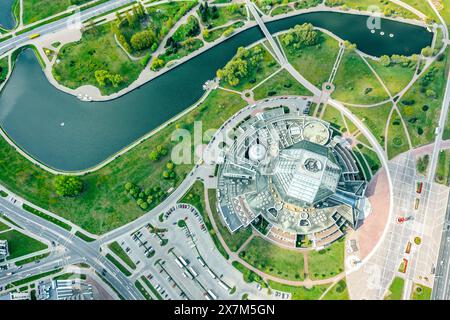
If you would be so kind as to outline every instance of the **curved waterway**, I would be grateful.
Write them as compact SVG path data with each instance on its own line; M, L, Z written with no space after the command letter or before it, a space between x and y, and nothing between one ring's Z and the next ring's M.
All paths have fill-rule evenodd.
M48 166L62 170L72 171L86 169L99 163L182 111L197 101L203 93L202 86L206 80L213 78L217 69L221 67L232 58L238 47L248 45L264 37L258 27L254 27L238 34L126 95L113 101L85 103L54 88L46 79L32 51L28 50L20 55L11 78L0 96L0 125L17 144L30 155ZM319 27L329 30L342 38L357 44L358 48L370 55L418 53L424 47L431 43L432 35L426 29L416 26L383 19L381 26L386 35L372 34L366 27L367 17L355 15L326 12L304 14L268 23L268 28L273 33L287 29L299 23L310 22ZM388 37L390 33L394 34L393 38Z
M15 25L15 20L13 16L12 10L13 6L15 0L1 0L0 3L0 26L7 29L12 29Z

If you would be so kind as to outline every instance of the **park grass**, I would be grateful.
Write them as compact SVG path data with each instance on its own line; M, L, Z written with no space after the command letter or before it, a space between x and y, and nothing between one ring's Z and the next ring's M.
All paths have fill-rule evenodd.
M164 65L165 65L169 62L174 60L178 60L184 57L201 48L204 44L202 40L194 38L193 38L181 43L181 47L175 52L177 53L170 53L166 51L166 52L158 56L158 59L160 59L164 61Z
M237 261L232 261L232 266L242 273L243 277L243 280L247 283L257 282L258 283L263 287L267 287L267 283L265 283L263 279L256 273L253 271L249 269L241 263Z
M265 79L279 69L280 67L271 54L267 50L263 45L257 45L248 50L253 50L259 46L262 50L263 58L256 68L249 70L249 74L244 78L240 79L239 83L235 86L230 86L226 81L221 81L221 84L223 87L239 91L250 89Z
M432 288L415 283L414 282L411 296L411 300L431 300Z
M436 172L435 181L441 184L445 185L449 185L450 181L450 150L441 150L439 153L438 158L438 162Z
M385 137L385 130L389 114L392 107L392 103L388 102L390 103L383 104L379 106L367 108L359 107L351 107L347 106L348 109L362 121L365 125L373 134L382 147L384 147Z
M449 112L447 120L443 130L444 130L443 133L443 140L449 140L450 138L450 112Z
M311 92L302 85L291 76L288 71L284 70L279 72L253 90L255 100L260 100L267 97L272 96L294 95L301 96L312 96Z
M229 26L224 27L213 29L215 30L208 30L208 34L206 37L204 34L202 35L204 40L207 42L212 42L216 40L222 36L226 30L227 30L231 28L236 29L241 27L245 24L244 23L243 21L238 21Z
M314 280L317 279L324 279L332 277L344 271L344 250L345 244L344 237L343 237L333 243L329 246L323 249L318 251L314 250L308 252L309 277Z
M35 261L43 259L50 255L50 252L45 253L41 254L38 255L23 259L15 262L15 265L18 266L24 265Z
M270 14L271 16L275 16L280 14L284 14L293 11L293 9L289 6L285 5L281 5L272 10Z
M439 12L442 17L446 23L448 28L450 28L450 0L441 0L442 8L438 8L440 9Z
M109 95L119 91L127 87L137 79L143 67L139 62L130 60L126 54L115 41L114 35L110 28L110 23L94 27L84 32L80 41L67 44L63 46L58 54L58 58L61 62L54 64L52 72L56 80L61 84L69 88L74 89L84 85L92 85L98 87L103 95ZM102 87L98 83L95 77L95 70L105 70L112 74L117 74L122 77L122 81L116 88L109 83Z
M164 190L178 186L184 179L188 172L192 169L193 165L177 165L175 169L177 176L176 181L161 179L162 173L165 169L165 164L170 158L170 154L156 162L149 161L148 154L160 144L170 148L177 143L171 141L171 134L178 126L193 132L193 122L202 121L204 130L219 128L225 121L246 105L239 95L222 90L215 90L195 109L150 137L123 155L97 171L83 176L84 188L83 193L77 197L59 197L54 191L53 180L55 176L33 164L18 153L4 139L0 139L0 183L13 192L35 204L67 219L94 234L101 234L114 229L134 220L144 213L136 204L135 200L125 194L124 189L124 184L129 181L136 183L145 188L158 185ZM157 206L156 202L152 206Z
M245 20L247 17L245 7L242 3L235 12L230 12L227 7L229 6L221 7L217 7L218 16L216 19L208 18L208 20L206 23L202 21L200 22L204 25L209 27L210 29L225 25L231 21L238 20ZM198 10L198 15L201 16L201 15Z
M418 19L418 17L413 13L406 9L388 1L380 0L343 0L342 2L346 7L360 11L367 11L369 6L375 6L379 8L381 12L392 12L387 16L396 17L400 17L412 19Z
M326 108L323 115L322 119L330 123L330 125L340 132L345 132L348 130L347 129L344 122L343 117L339 110L338 110L334 107L330 105L326 105Z
M332 287L325 295L322 299L323 300L349 300L349 296L348 289L345 279L343 279L336 283L336 284L332 285Z
M136 270L136 265L122 248L116 240L108 245L108 248L114 253L124 262L131 268L134 270L135 268Z
M404 285L404 279L403 279L399 277L395 277L392 282L385 297L384 296L384 300L402 300Z
M219 213L216 208L217 197L216 196L216 189L208 189L208 197L211 211L217 227L218 231L221 235L228 247L231 251L236 252L245 242L252 234L252 227L241 228L233 233L232 234L226 226L225 226Z
M389 99L388 95L379 81L367 65L355 50L347 49L346 50L343 56L334 81L336 88L332 95L333 98L345 103L360 104L375 104Z
M394 111L391 117L389 124L387 138L387 150L388 158L391 159L400 154L404 152L409 150L408 142L405 130L400 118L399 114L395 111Z
M448 59L449 49L447 49L441 61L436 61L425 73L408 91L398 105L407 125L408 130L414 147L430 143L435 140L435 129L437 125L442 105L442 100L444 96L446 76L450 65L450 59ZM434 71L434 78L424 90L421 85L421 80L429 73ZM433 90L436 94L435 98L427 96L425 91L429 89ZM414 101L413 105L407 105L403 103L405 101ZM428 110L424 112L423 107L428 105Z
M93 0L23 0L23 23L26 25L46 18L56 14L67 10L70 6L75 5L82 5Z
M9 260L13 259L36 252L44 250L48 248L47 245L24 234L16 230L11 230L0 233L0 240L7 240L10 254L7 258Z
M367 162L369 166L369 170L370 170L372 177L376 173L381 166L381 162L376 152L366 147L361 145L362 146L358 146L358 148L359 152L363 155Z
M307 80L317 87L321 89L323 83L327 81L330 75L339 51L339 45L338 41L322 32L318 31L319 35L319 39L318 44L311 46L303 46L297 50L290 46L288 47L281 41L284 51L288 60L297 71Z
M140 293L144 296L145 300L152 300L152 298L148 291L145 288L139 281L140 280L136 280L135 283L136 288L138 289Z
M436 15L434 11L428 3L428 1L418 0L402 0L402 1L418 10L424 14L429 18L434 20L434 21L439 23L440 21Z
M287 285L270 280L269 281L269 286L274 290L291 293L291 300L318 300L325 291L327 289L327 285L317 285L310 287L312 288L308 288L301 286L293 286Z
M5 231L10 229L10 227L4 223L0 221L0 232Z
M405 67L399 64L394 64L387 67L383 66L380 62L369 58L366 59L384 83L392 96L394 96L406 87L412 79L415 72L415 68Z
M179 201L179 203L185 203L190 204L198 210L202 217L205 225L217 249L222 255L225 259L229 260L229 255L225 249L222 245L213 227L208 215L206 211L205 199L204 184L200 181L196 181L193 185Z
M254 267L266 273L283 279L292 280L304 280L304 257L303 253L296 250L291 250L280 247L258 236L250 241L245 248L243 248L239 255L242 259Z
M141 276L141 279L145 284L151 291L156 297L159 300L163 300L162 296L159 293L155 288L145 276Z
M5 58L0 59L0 85L5 81L8 73L9 68L8 63L8 57L3 57Z
M111 254L107 253L106 256L106 258L112 262L125 276L130 276L131 274L131 272L124 266L113 256Z

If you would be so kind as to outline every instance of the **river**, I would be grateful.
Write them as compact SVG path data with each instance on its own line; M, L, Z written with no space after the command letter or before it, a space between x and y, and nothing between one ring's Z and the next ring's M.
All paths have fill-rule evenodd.
M48 166L61 170L74 171L89 168L101 162L196 102L203 95L202 86L206 80L213 78L217 69L221 67L232 58L238 47L248 45L264 37L258 27L254 27L236 35L128 94L114 101L86 103L57 90L47 81L32 51L28 50L20 55L12 76L0 96L0 125L17 144L30 155ZM287 29L299 23L310 22L356 44L360 50L372 55L418 53L424 47L431 44L432 34L422 27L382 19L382 30L386 35L380 36L379 31L373 34L366 27L366 16L326 12L305 14L268 23L268 28L273 33ZM393 38L388 37L390 33L394 34Z
M12 29L15 25L15 21L12 12L12 8L15 0L0 0L0 26L6 29Z

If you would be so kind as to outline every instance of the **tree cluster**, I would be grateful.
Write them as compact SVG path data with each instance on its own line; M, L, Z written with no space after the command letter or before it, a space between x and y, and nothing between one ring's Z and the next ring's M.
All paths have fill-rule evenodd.
M234 58L226 64L224 68L217 71L217 76L227 82L232 86L237 86L241 80L245 78L251 73L259 68L259 65L263 59L263 50L258 46L248 50L242 47L239 48Z
M122 76L119 74L113 74L106 70L96 70L95 73L95 77L97 82L100 87L104 87L109 84L116 88L118 87L123 80Z
M150 160L155 161L157 161L168 154L168 149L161 145L158 145L155 149L150 152L149 155Z
M291 46L295 49L299 49L302 46L311 46L316 45L319 41L319 34L314 28L312 24L308 23L305 23L301 25L296 25L294 28L290 29L288 33L282 36L282 42L287 46Z
M69 176L59 175L55 177L54 181L54 185L56 193L61 196L68 197L73 197L78 195L82 192L83 188L83 182L80 177L76 176Z
M159 203L165 198L167 194L162 190L160 186L155 186L144 190L137 185L131 182L127 182L124 186L125 192L135 200L137 205L143 210L147 210L152 203Z
M166 165L166 170L163 171L162 176L164 179L169 180L173 180L176 178L175 165L173 162L169 161Z
M213 20L218 18L219 16L219 12L217 7L215 6L211 6L210 8L207 2L204 3L200 4L199 9L199 11L202 22L206 23L211 19Z
M200 26L198 21L194 16L190 16L185 24L184 24L177 29L171 38L176 42L180 42L185 40L185 39L199 35L200 31Z

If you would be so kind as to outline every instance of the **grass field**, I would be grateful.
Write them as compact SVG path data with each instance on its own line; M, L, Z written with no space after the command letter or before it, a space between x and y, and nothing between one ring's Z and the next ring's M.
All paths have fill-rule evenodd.
M380 106L372 107L368 108L356 107L348 107L349 110L358 117L373 134L378 141L382 147L384 147L385 135L385 130L387 121L390 111L392 107L392 103L388 103Z
M442 101L444 95L446 76L450 65L450 61L444 55L441 60L434 63L426 72L408 91L398 105L403 116L407 124L407 128L411 138L413 146L423 145L434 141L435 130L439 118ZM448 55L449 51L448 49L445 54Z
M260 237L254 237L240 253L239 256L248 263L266 273L283 279L294 280L300 280L304 279L304 258L303 253L293 250L285 249L273 244L266 240Z
M108 95L118 91L129 86L133 81L137 79L143 67L139 62L130 60L126 54L117 44L114 38L114 35L110 28L110 23L95 27L84 32L81 40L77 42L67 44L62 47L58 55L60 63L54 65L52 71L55 78L59 83L71 89L75 89L83 85L92 85L98 87L103 95ZM99 70L104 70L114 75L120 75L123 79L116 88L108 81L104 87L99 85L94 74Z
M346 132L347 130L342 116L339 110L330 105L327 105L323 115L322 119L328 122L335 128L340 132Z
M6 57L1 59L0 60L0 85L5 81L8 73L9 68L8 65L8 58Z
M179 185L193 165L176 165L177 180L173 181L160 179L169 155L156 162L152 162L147 155L159 145L164 145L170 149L174 144L171 140L171 134L177 125L192 132L194 121L203 121L203 130L219 128L222 123L246 105L239 95L220 90L214 90L201 105L176 122L169 125L128 152L98 171L83 176L85 188L82 194L77 197L60 197L55 194L53 184L54 176L32 164L18 153L4 140L0 138L0 180L2 184L13 192L27 199L37 205L61 216L69 220L94 234L101 234L125 224L135 219L145 213L136 204L134 200L127 196L124 191L124 184L129 181L136 183L145 188L158 185L164 190Z
M330 75L339 50L339 45L337 41L331 37L321 32L319 32L320 39L317 45L311 46L304 46L297 50L291 47L287 47L284 43L283 48L285 53L289 61L292 65L303 77L316 86L321 89L322 84L327 81Z
M203 183L197 180L191 188L179 201L179 203L187 203L197 208L201 215L208 231L218 251L228 260L229 256L225 249L222 245L215 231L212 226L211 221L206 211L204 187Z
M439 153L435 179L436 181L437 182L445 185L449 185L450 181L450 150L444 150L446 151L441 150Z
M434 21L438 22L440 21L437 17L434 11L428 3L427 1L419 0L401 0L405 3L410 5L416 9L423 13L429 18L433 19Z
M230 250L236 252L252 234L252 227L250 226L246 228L242 228L232 234L230 232L226 226L222 222L220 215L216 209L216 189L208 189L208 197L211 210L214 219L219 232Z
M23 20L24 24L29 24L38 21L56 14L63 11L67 10L70 6L75 5L82 5L93 0L23 0Z
M0 232L3 231L10 229L10 227L4 223L0 221Z
M347 49L343 56L334 81L336 88L332 95L332 97L340 101L355 104L373 104L387 100L389 97L380 83L373 73L360 56L353 50Z
M272 10L270 14L271 16L275 16L281 14L287 13L293 11L293 10L290 6L284 5L280 6L279 6Z
M344 257L345 237L340 239L324 249L317 251L313 250L308 252L309 277L312 279L323 279L327 278L332 277L340 273L344 270Z
M274 96L292 95L307 96L312 96L311 92L308 90L291 76L286 70L282 70L253 90L255 100L259 100L267 97Z
M13 259L36 252L47 249L49 247L43 243L28 236L16 230L3 231L5 232L0 233L0 240L7 240L10 254L7 259L9 260Z
M229 29L230 27L234 29L241 27L245 24L244 23L243 21L238 21L229 26L223 27L208 31L207 36L203 35L203 39L208 42L212 42L219 38L223 35L225 31Z
M445 21L448 27L450 28L450 0L442 0L440 1L443 6L442 7L439 11L441 15Z
M403 67L402 65L396 64L387 67L383 66L380 62L370 59L366 59L372 67L382 80L390 92L392 96L394 96L406 87L413 77L415 72L415 68L407 67Z
M431 298L432 288L415 283L414 283L411 295L411 299L414 300L431 300Z
M384 299L387 300L402 300L403 291L404 285L404 279L403 279L399 277L395 277L392 282Z
M402 123L400 117L397 112L394 111L390 120L389 124L387 140L387 148L388 158L391 159L400 154L408 150L409 148L407 137Z
M136 269L136 265L122 248L119 244L119 243L115 241L108 245L108 248L114 253L124 262L131 268L134 269Z
M247 18L246 13L244 5L240 5L238 9L233 12L229 12L231 11L226 7L228 6L222 7L217 7L218 17L215 19L209 18L206 23L202 21L203 24L209 26L209 28L215 28L223 25L231 21L236 20L243 20ZM198 16L201 16L200 12Z
M358 147L358 149L364 157L369 165L369 169L372 175L374 175L378 170L381 166L381 162L376 153L370 149L366 147L362 146L363 147Z
M323 293L327 289L327 285L316 285L311 288L291 286L283 284L273 281L269 280L269 285L272 289L284 292L291 293L291 300L318 300Z
M322 299L323 300L349 300L349 297L347 285L345 280L344 279L337 282L339 283L334 284L332 288L328 291Z
M202 40L198 39L192 39L180 44L182 46L178 49L176 53L170 53L166 51L166 52L161 55L157 57L163 61L165 66L169 61L175 60L178 60L201 48L204 44Z

